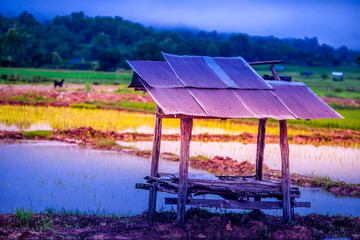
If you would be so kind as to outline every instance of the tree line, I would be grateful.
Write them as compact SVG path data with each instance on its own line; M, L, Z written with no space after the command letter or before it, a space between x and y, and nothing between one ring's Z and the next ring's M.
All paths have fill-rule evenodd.
M200 55L229 57L236 56L242 56L245 60L250 61L281 59L290 64L299 64L311 66L325 66L356 65L355 59L360 53L344 46L336 49L326 44L320 45L316 38L294 39L281 39L274 37L255 37L244 34L220 34L216 32L193 31L187 30L178 31L158 30L125 20L120 17L88 17L82 12L76 12L66 16L57 16L50 21L42 22L37 21L31 13L24 12L17 17L9 18L0 15L0 65L5 67L41 67L79 69L90 69L106 71L113 71L120 67L129 68L126 63L126 59L163 60L161 51L183 55Z

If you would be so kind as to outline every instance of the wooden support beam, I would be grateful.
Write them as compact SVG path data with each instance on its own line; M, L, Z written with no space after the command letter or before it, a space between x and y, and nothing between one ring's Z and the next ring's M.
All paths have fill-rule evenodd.
M277 72L276 71L273 64L272 63L271 67L270 67L275 80L281 81L281 79Z
M249 65L263 65L272 64L276 64L283 63L283 60L273 60L269 61L264 61L252 62L248 62Z
M258 180L262 180L263 166L264 153L265 143L265 139L266 123L267 119L259 119L258 131L257 142L256 162L256 177Z
M180 156L179 177L179 181L177 207L177 221L180 225L184 225L185 221L186 202L187 198L188 176L189 157L190 151L190 145L191 135L193 124L193 118L181 118L180 121L181 142L180 145Z
M187 205L202 207L215 207L219 208L240 209L279 209L283 208L282 202L278 201L279 202L271 201L247 201L225 200L203 199L190 199L186 201ZM293 205L294 209L296 207L310 208L310 202L294 202ZM173 205L177 204L178 199L174 198L165 198L165 205Z
M281 158L282 164L281 173L282 183L283 205L283 218L284 222L290 222L291 220L291 209L290 188L290 180L289 159L289 144L287 130L287 125L286 120L281 120L279 121L280 127L280 142Z
M159 159L160 153L161 138L162 124L162 119L157 116L160 111L160 109L157 105L155 115L155 126L154 130L153 147L152 154L151 171L150 175L154 177L157 176L158 172ZM156 209L157 187L153 185L151 185L149 190L149 194L148 211L149 215L153 215L155 213Z

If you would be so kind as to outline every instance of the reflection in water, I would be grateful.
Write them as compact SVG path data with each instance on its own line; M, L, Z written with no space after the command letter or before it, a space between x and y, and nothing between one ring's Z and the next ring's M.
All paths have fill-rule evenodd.
M37 211L42 211L46 208L67 209L94 212L98 210L102 212L125 213L137 214L146 210L148 198L148 191L134 189L135 183L144 182L143 177L150 172L150 160L144 158L122 154L116 152L100 151L81 148L73 145L54 142L31 143L9 144L0 144L0 212L5 213L21 207L31 208ZM296 209L296 213L305 214L314 212L335 214L339 213L349 215L360 216L360 199L345 197L336 197L320 189L310 189L302 188L302 198L298 201L311 201L312 209ZM159 168L160 172L178 172L178 163L160 160ZM164 206L164 197L174 197L174 195L158 193L158 209L170 210L171 206ZM189 172L200 173L205 172L189 168ZM281 211L270 211L272 213L281 215Z
M348 148L329 146L298 145L290 144L290 168L291 172L309 176L328 177L333 180L340 180L353 183L360 183L360 149L356 148ZM230 157L239 161L247 161L251 163L255 163L256 151L256 144L244 144L236 142L196 142L192 141L190 148L190 156L196 156L201 155L211 158L217 155ZM265 144L264 163L272 169L281 169L280 149L278 144ZM161 141L161 151L179 154L180 148L180 141ZM123 142L119 141L118 143L124 146L135 147L141 150L152 150L152 142L148 141L140 142Z
M142 213L147 207L148 196L146 191L135 189L135 183L144 182L143 177L150 173L150 160L134 156L126 155L115 152L91 150L67 144L54 142L39 142L37 143L0 144L0 213L8 212L21 207L31 208L37 211L42 211L46 208L67 209L78 209L82 211L94 211L99 210L108 212L125 213ZM178 163L160 160L159 172L178 172ZM169 195L159 193L160 200L159 209L164 203L164 197ZM204 171L189 168L189 172L204 173Z

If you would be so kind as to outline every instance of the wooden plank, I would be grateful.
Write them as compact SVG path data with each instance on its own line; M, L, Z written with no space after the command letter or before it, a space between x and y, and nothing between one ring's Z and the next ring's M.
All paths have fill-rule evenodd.
M156 116L159 112L160 114L160 109L157 105L155 115L155 126L154 130L153 147L152 154L151 171L150 175L155 177L158 173L158 168L160 152L161 139L162 123L162 119ZM148 211L150 215L154 214L156 210L157 187L152 185L151 184L149 191L149 196Z
M287 130L287 125L286 120L281 120L279 121L280 127L280 141L281 159L282 163L281 174L282 182L283 204L283 216L284 222L290 222L291 220L291 209L290 188L290 180L289 159L289 144Z
M185 221L186 201L187 197L188 177L189 156L190 150L190 145L191 135L193 124L193 118L184 118L180 120L180 130L181 134L180 145L180 155L179 178L179 182L177 206L177 221L180 225L184 225Z
M188 199L185 204L200 207L214 207L219 208L242 209L282 209L283 207L282 202L278 201L279 202L271 201L247 201L225 200L203 199ZM295 202L292 206L295 208L300 207L307 208L311 207L309 202ZM179 199L173 198L165 198L165 205L176 205L178 200Z
M273 60L269 61L264 61L252 62L248 62L249 65L263 65L274 64L278 64L283 63L283 60Z
M257 142L256 162L256 177L258 180L262 180L263 166L264 153L265 143L265 139L266 123L267 119L259 119L258 131Z

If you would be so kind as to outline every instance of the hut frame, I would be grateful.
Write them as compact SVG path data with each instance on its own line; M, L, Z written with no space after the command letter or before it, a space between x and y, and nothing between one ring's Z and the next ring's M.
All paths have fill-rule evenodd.
M280 136L279 140L281 155L281 184L264 182L263 179L263 169L266 126L267 118L259 119L258 126L257 144L256 153L256 168L255 175L251 176L221 176L219 181L214 182L205 180L201 181L189 180L188 175L190 145L193 123L193 118L202 119L215 119L215 117L197 117L180 114L172 115L168 115L164 114L158 105L155 113L155 123L153 143L151 167L150 175L144 178L148 180L148 184L137 184L136 188L149 190L148 214L153 215L156 211L156 207L157 191L163 191L177 194L177 198L165 198L165 204L177 204L177 221L180 225L185 223L185 217L186 205L210 207L245 209L282 209L284 222L289 222L294 219L294 207L310 207L310 202L295 202L294 198L300 196L298 189L290 187L289 148L289 144L286 120L279 120L280 132ZM161 175L158 171L162 130L162 118L180 118L180 153L179 176L171 180L161 180ZM191 193L199 193L203 194L210 193L226 194L236 196L228 192L234 191L239 185L246 186L244 192L246 192L250 184L252 188L267 189L263 186L274 187L281 190L281 194L276 196L268 190L269 194L256 194L248 192L248 197L226 200L192 199ZM275 81L282 81L274 68L274 64L283 62L280 60L273 61L257 62L249 63L249 65L254 65L269 64ZM273 197L275 196L282 201L261 201L261 198ZM253 181L238 182L233 180L246 179L251 177ZM145 90L145 88L137 85L133 86L128 87L135 87L135 90ZM254 201L249 201L249 196L254 197ZM189 189L189 182L191 185L191 192Z

